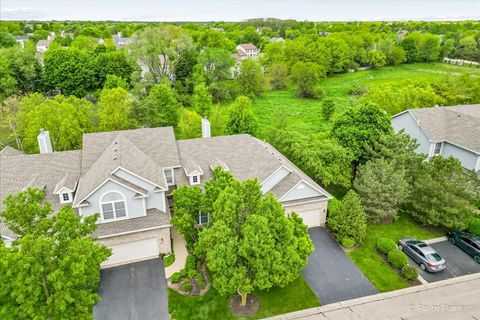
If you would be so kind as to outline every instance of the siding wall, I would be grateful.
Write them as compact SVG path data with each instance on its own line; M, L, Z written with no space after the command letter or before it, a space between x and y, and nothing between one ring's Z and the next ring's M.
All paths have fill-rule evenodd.
M445 157L453 156L461 161L463 167L470 170L475 170L477 159L477 155L474 153L444 141L441 152L441 155Z
M303 182L301 182L295 187L286 194L281 200L283 202L291 201L321 196L322 194L307 184Z
M402 114L395 117L391 119L391 123L396 133L403 129L409 136L417 140L419 147L417 148L417 152L426 154L428 155L430 151L430 146L431 144L426 134L421 130L417 124L416 120L415 120L408 111Z
M146 214L145 207L144 209L143 199L134 199L136 192L133 191L114 182L108 181L104 185L94 192L91 196L86 199L90 204L89 206L83 207L82 206L81 211L83 216L89 216L95 213L100 213L100 202L101 198L106 192L111 191L116 191L121 193L125 196L126 200L127 213L129 218L133 218L145 216Z

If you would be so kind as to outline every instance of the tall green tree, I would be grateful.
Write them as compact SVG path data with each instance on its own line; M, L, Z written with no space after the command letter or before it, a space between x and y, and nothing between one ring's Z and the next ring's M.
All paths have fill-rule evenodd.
M204 116L209 116L212 106L212 97L208 90L207 86L203 82L195 85L194 91L192 97L192 106L199 115Z
M135 128L137 124L133 116L133 100L129 97L129 93L124 88L119 87L111 89L105 89L101 92L98 105L97 118L98 116L98 126L99 130L104 131L124 130L125 129Z
M93 106L89 101L72 96L66 97L62 95L58 95L51 99L43 97L41 94L35 93L24 97L21 100L17 118L17 127L18 131L24 151L30 153L35 153L39 151L38 146L37 137L41 128L49 131L53 149L55 151L62 151L76 149L80 149L83 134L89 132L93 129Z
M194 111L185 108L181 108L180 113L178 127L180 138L185 139L189 139L201 137L201 123L202 119L200 115L199 115Z
M399 208L403 205L411 190L405 177L405 170L398 168L394 161L388 161L380 157L379 159L367 161L367 163L359 167L356 178L354 182L354 187L360 197L369 221L376 223L383 222L390 222L397 219Z
M156 84L150 91L145 99L139 105L135 112L137 117L144 125L149 127L172 126L176 126L178 121L180 106L177 101L171 88L165 84Z
M228 122L226 124L226 132L229 134L245 134L243 133L254 135L256 132L258 125L258 123L253 111L251 104L251 101L248 97L242 96L236 98L235 102L232 105L229 114Z
M203 199L204 197L200 188L196 187L192 187L184 185L173 192L174 205L175 215L173 215L171 222L175 227L177 232L183 235L190 250L193 250L195 244L198 240L199 229L197 227L199 221L200 213L202 212L203 204Z
M476 214L476 208L475 204L480 197L480 184L474 172L464 172L459 160L452 158L444 158L437 155L428 162L423 163L422 174L413 184L413 191L406 204L406 210L417 220L425 225L438 226L456 230L463 230L467 228L472 219Z
M271 89L277 90L280 89L286 88L288 84L288 66L284 63L279 62L277 63L272 63L268 68L268 76L270 83Z
M129 46L129 51L135 59L148 67L149 71L153 77L154 83L160 83L164 77L171 77L179 60L179 56L185 51L191 51L194 45L191 37L178 26L170 25L163 25L159 27L148 27L138 32L133 35L133 41Z
M89 235L95 230L98 214L82 219L68 205L54 215L50 204L43 201L43 192L37 189L28 189L15 196L8 196L5 200L5 209L0 215L9 227L21 236L8 248L0 241L0 275L2 282L0 289L0 318L5 319L93 319L93 306L101 299L96 292L100 279L100 265L111 254L111 250L96 242Z
M262 71L261 67L257 61L251 59L247 59L242 61L240 65L240 71L237 77L237 80L239 84L241 94L253 98L259 96L265 91L265 78Z
M375 105L370 103L366 103L357 107L349 109L334 121L332 129L332 136L339 141L341 145L350 150L357 161L363 160L366 156L366 146L371 145L382 136L388 134L392 134L393 131L391 126L389 117L380 109Z
M333 199L329 205L329 212L328 225L336 234L338 239L341 240L346 238L350 238L360 243L365 239L367 232L367 218L360 197L353 190L349 190L342 200Z
M307 232L307 228L296 214L287 217L281 205L272 195L262 196L259 183L254 180L249 180L242 182L233 180L219 194L213 205L213 210L211 214L213 225L200 233L200 238L195 251L197 255L205 258L208 264L208 268L212 276L212 285L223 295L238 293L241 297L242 305L246 305L247 295L257 289L264 290L275 286L284 287L299 276L299 272L306 264L308 255L312 252L313 247Z
M291 75L291 79L293 83L297 86L297 96L304 98L317 98L321 96L322 92L319 86L320 81L324 74L321 69L317 64L310 62L303 62L299 61L292 66Z

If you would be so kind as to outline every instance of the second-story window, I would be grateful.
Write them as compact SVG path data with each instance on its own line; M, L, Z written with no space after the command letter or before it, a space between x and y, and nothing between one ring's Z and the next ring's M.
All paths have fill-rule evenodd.
M110 220L122 218L126 217L126 203L123 195L117 192L109 192L102 197L101 204L101 208L103 220Z

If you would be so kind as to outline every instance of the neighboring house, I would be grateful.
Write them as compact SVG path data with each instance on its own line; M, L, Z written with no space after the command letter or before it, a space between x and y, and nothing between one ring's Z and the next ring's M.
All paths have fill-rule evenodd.
M395 131L403 130L412 137L416 139L419 145L417 151L431 157L435 155L452 156L460 160L464 168L475 171L480 176L480 105L464 105L462 106L425 108L407 110L392 117L392 124Z
M218 166L230 172L238 179L258 178L264 193L272 193L283 205L288 213L295 210L309 227L319 226L325 223L328 199L332 198L327 192L270 145L249 135L210 137L210 122L206 119L202 119L202 139L175 140L173 127L154 128L84 134L82 150L52 152L48 131L42 131L38 138L41 154L26 155L8 146L0 152L0 201L8 194L17 194L29 186L44 189L46 200L50 201L57 212L63 205L72 205L81 217L87 217L99 211L98 227L94 234L104 244L113 249L113 255L102 266L107 267L151 258L171 251L170 221L171 215L171 191L182 185L202 185L212 177L213 169ZM2 226L2 237L8 241L13 241L15 235ZM199 215L198 224L208 223L209 215Z
M30 36L28 35L22 35L20 36L14 36L15 41L20 44L21 47L24 48L24 42L28 40L29 40Z
M246 44L238 44L236 48L237 54L240 58L242 60L253 58L257 57L259 53L259 49L254 45L250 43Z
M47 39L45 40L39 40L36 45L37 52L39 53L43 53L47 51L49 46L51 42L51 41Z
M407 30L399 30L401 31L397 32L396 36L397 40L402 41L405 36L409 34L409 31Z
M280 42L284 42L285 40L281 37L273 37L269 39L269 41L275 43Z
M321 37L325 37L331 34L331 32L324 31L320 31L319 33L318 31L318 35Z
M122 37L122 33L120 32L116 33L118 34L112 36L113 41L117 48L118 49L120 49L124 47L133 41L133 39L131 38L126 37Z

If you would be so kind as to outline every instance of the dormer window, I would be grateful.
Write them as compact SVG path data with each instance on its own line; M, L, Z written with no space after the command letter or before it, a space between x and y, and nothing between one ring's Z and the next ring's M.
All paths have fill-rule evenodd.
M191 181L190 180L191 185L196 185L200 184L200 177L198 175L194 175L190 177L190 179Z
M70 192L64 192L60 194L60 202L63 203L71 203L72 201L73 200Z

